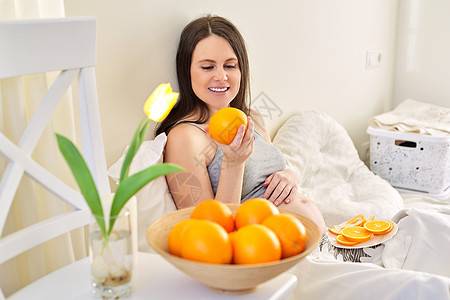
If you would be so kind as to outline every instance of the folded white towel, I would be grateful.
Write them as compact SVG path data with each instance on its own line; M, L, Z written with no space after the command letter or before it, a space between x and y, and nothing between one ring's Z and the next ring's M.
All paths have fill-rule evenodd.
M392 111L375 116L369 120L369 126L375 128L384 130L423 134L423 135L444 136L450 135L450 108L435 105L410 99L407 99L402 102Z

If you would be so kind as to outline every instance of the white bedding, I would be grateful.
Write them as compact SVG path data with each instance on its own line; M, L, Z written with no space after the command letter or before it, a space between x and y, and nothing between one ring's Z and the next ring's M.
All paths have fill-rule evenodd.
M350 262L332 247L322 247L317 249L303 261L290 271L298 275L299 283L291 299L450 299L450 201L441 201L415 194L400 194L385 181L372 173L360 160L352 142L345 130L332 118L326 114L309 111L292 117L280 128L273 142L285 154L289 165L299 176L302 191L315 201L321 210L328 226L340 223L358 214L373 215L377 218L391 219L398 223L398 232L392 239L377 247L363 249L365 257L360 258L361 262Z
M399 230L395 236L383 245L374 249L370 248L364 249L372 257L366 257L365 263L343 262L341 257L335 258L331 253L317 250L289 271L298 276L299 285L290 299L408 299L450 299L450 262L449 258L450 248L449 232L450 226L450 210L446 209L435 210L403 209L392 219L398 222Z
M450 295L449 291L450 281L448 277L444 277L421 272L398 269L387 269L372 263L360 263L340 262L324 255L316 254L309 256L304 260L293 268L291 271L298 276L298 286L291 297L291 299L373 299L379 300L402 299L426 299L441 300L449 299Z

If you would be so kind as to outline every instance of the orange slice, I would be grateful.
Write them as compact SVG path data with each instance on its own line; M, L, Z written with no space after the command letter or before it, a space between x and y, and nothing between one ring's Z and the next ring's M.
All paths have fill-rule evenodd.
M392 225L393 228L393 224L390 224L389 222L382 220L374 220L372 221L367 222L363 225L366 230L375 234L383 234L388 232L388 230L390 231Z
M388 221L388 222L390 225L390 227L381 233L378 234L386 234L390 232L394 227L393 223L392 221Z
M336 236L336 241L340 244L347 246L352 246L358 244L358 242L350 241L347 239L341 234L340 234Z
M365 219L364 215L360 214L359 214L355 216L346 222L344 223L347 224L351 224L355 226L359 226Z
M374 220L374 216L370 216L368 219L364 219L363 222L358 226L364 226L365 223L370 221Z
M362 225L366 220L364 216L365 215L359 214L344 222L333 226L332 228L329 228L329 232L334 233L332 234L338 235L340 234L342 229L347 227L356 226L364 226Z
M373 233L378 235L385 234L386 234L390 232L394 227L394 225L392 221L387 221L389 224L390 225L388 229L387 227L387 229L383 231L378 233Z
M353 226L342 229L341 234L346 238L351 241L356 242L363 242L367 241L372 237L372 233L367 230L363 227L359 226Z
M341 233L341 229L337 228L334 226L332 227L334 228L329 228L328 231L333 234L336 235L340 235Z

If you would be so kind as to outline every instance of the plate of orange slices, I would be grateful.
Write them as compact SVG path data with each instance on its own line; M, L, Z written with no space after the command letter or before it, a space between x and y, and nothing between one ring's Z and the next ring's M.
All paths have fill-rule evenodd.
M382 243L390 239L397 233L398 229L397 224L389 220L375 219L373 215L366 219L364 215L359 214L349 220L334 226L328 229L327 233L330 243L335 247L352 249L357 248L371 247Z

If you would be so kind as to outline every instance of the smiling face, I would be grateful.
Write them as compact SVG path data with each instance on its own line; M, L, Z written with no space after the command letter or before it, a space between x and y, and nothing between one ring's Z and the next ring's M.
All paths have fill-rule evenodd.
M197 43L192 55L192 60L190 72L192 88L194 92L208 107L211 115L221 108L228 106L231 101L235 98L240 88L241 73L239 66L237 57L228 41L223 38L216 35L211 35Z

